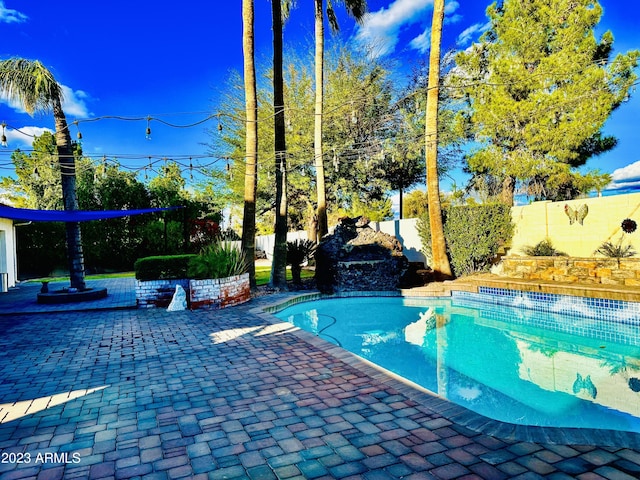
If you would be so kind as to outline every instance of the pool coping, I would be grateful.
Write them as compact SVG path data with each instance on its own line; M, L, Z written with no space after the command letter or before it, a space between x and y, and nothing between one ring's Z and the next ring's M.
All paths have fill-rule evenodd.
M335 358L364 373L374 379L394 389L428 409L448 420L476 432L503 439L539 443L566 445L585 445L640 449L640 433L602 429L566 427L546 427L514 424L493 419L479 414L437 395L421 386L323 339L297 327L290 332L312 346L326 352ZM298 295L252 309L252 313L272 324L288 323L276 317L272 314L295 304L322 299L360 297L378 297L425 298L391 291L376 292L372 291L353 291L333 294L307 293Z

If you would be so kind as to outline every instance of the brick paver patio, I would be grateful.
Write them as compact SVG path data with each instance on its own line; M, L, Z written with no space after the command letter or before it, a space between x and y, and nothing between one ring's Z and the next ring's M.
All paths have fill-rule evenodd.
M386 381L386 375L336 356L318 342L310 341L310 335L256 313L255 308L273 298L254 299L250 304L221 311L169 312L158 309L0 315L0 479L113 478L173 479L178 478L313 478L536 479L631 479L640 477L640 452L630 448L536 443L478 433L445 417Z

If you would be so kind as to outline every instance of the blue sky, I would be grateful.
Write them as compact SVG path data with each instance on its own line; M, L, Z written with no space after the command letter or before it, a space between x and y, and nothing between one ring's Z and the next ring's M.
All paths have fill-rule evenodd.
M242 42L241 1L193 0L182 5L148 0L96 2L69 0L58 2L20 2L16 0L0 0L0 59L16 56L39 60L50 68L65 90L65 109L73 137L81 130L84 154L100 159L103 155L127 168L140 169L152 162L157 166L165 158L177 160L184 165L206 165L217 160L206 157L207 130L218 127L215 118L191 127L217 111L216 98L224 88L230 71L242 67ZM374 41L381 54L398 59L400 65L412 58L427 55L433 0L369 0L369 16L363 25L357 26L339 9L342 37L349 41ZM637 126L640 118L640 93L636 92L610 119L604 131L619 138L619 145L614 151L590 161L588 167L611 173L619 186L629 182L640 185L640 133ZM447 0L443 49L465 48L479 36L487 22L485 11L489 1L458 2ZM54 127L50 115L29 116L0 98L0 121L6 122L9 147L0 151L0 177L11 174L10 153L16 148L28 149L32 140L14 129L33 135ZM640 48L637 27L640 22L640 6L634 2L600 0L605 10L598 33L610 28L615 36L615 52ZM313 35L313 2L299 0L285 29L285 39L289 45L308 45ZM256 0L256 48L259 62L266 66L271 56L270 0ZM152 130L151 139L144 138L147 122Z

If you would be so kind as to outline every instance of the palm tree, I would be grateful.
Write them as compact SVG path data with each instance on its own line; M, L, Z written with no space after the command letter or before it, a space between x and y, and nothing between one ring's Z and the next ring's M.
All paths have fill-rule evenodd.
M76 190L76 174L73 148L65 115L62 106L63 95L61 87L55 79L52 73L38 61L19 58L13 58L6 60L0 61L0 92L7 98L14 101L19 101L27 112L32 115L36 111L53 111L58 159L61 169L61 179L64 210L71 211L79 209ZM80 291L85 289L85 281L84 262L80 226L78 222L66 222L66 236L70 275L70 286Z
M287 201L286 149L284 99L283 62L283 23L288 16L291 5L290 0L272 0L273 50L274 130L275 170L276 191L275 226L275 237L270 284L272 288L287 289L286 273L287 257Z
M316 174L318 231L318 238L322 238L328 231L325 179L323 157L322 132L323 103L324 99L323 92L324 77L323 73L324 61L324 0L315 0L315 96L314 151ZM358 22L362 21L367 9L366 0L338 0L346 7L348 14ZM328 0L327 9L327 18L332 29L335 33L339 28L331 0Z
M438 103L440 72L440 48L444 15L444 0L434 0L434 7L431 31L431 38L427 95L425 134L426 150L426 163L427 195L432 247L432 268L437 279L444 279L453 277L446 249L440 199L439 183L437 167L438 159Z
M246 162L245 171L244 204L242 235L242 249L248 259L251 290L256 288L255 269L255 241L256 219L256 206L258 147L257 100L257 90L255 64L254 39L254 0L243 0L242 5L243 29L243 50L246 122L246 143L245 152Z

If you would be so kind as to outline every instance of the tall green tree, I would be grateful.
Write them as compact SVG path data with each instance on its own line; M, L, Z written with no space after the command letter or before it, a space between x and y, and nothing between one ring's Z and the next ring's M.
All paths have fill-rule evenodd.
M335 216L356 213L355 205L384 205L392 189L386 166L393 161L393 147L386 144L395 140L399 124L396 120L391 72L382 61L359 56L343 44L328 51L325 99L327 111L325 118L333 127L325 130L323 142L329 154L326 194L332 207L330 214ZM313 58L301 58L289 53L284 75L284 93L287 160L288 222L292 229L304 229L314 220L316 191L312 166L308 160L313 156L314 131ZM244 183L244 161L245 123L236 119L242 118L244 108L239 93L242 88L240 77L234 74L220 109L231 113L222 134L216 131L211 134L211 151L214 155L229 158L229 187L234 193L235 203L241 202ZM257 229L266 234L272 233L276 203L274 193L275 161L262 161L258 178L257 209ZM274 148L273 93L270 87L272 72L268 72L258 90L259 108L258 117L260 158L275 159ZM417 154L422 154L423 146L419 146Z
M33 114L36 110L53 111L58 162L60 167L64 211L78 210L78 201L76 191L76 171L73 147L65 115L62 106L63 97L62 88L48 69L38 61L19 58L0 61L0 91L6 98L20 102L28 113ZM69 265L71 287L80 290L85 290L85 276L84 261L80 226L79 222L66 222L66 237Z
M255 242L256 220L256 203L258 156L258 110L254 42L254 0L242 0L244 85L246 135L245 142L244 206L242 236L242 249L248 261L249 268L250 284L252 289L256 289L255 268Z
M440 48L444 15L444 0L434 0L431 33L429 71L425 124L426 176L427 182L427 195L429 207L429 217L431 236L432 262L431 266L437 279L446 279L452 277L452 272L447 253L440 199L438 168L438 125L440 70Z
M615 139L602 135L601 130L610 113L621 105L635 81L639 51L632 51L612 57L614 35L608 30L597 40L594 31L602 16L602 8L596 0L506 0L491 5L486 11L492 26L472 48L458 54L456 58L457 68L451 82L468 105L461 117L465 129L477 146L468 156L468 165L472 174L489 178L484 184L499 183L503 202L512 204L517 184L537 186L539 197L562 183L560 176L565 176L568 170L584 164L589 158L615 147Z
M324 0L314 0L314 14L315 22L314 26L315 44L315 100L314 133L314 154L316 174L318 235L320 238L328 233L326 193L324 163L323 136L324 73ZM367 9L366 0L341 0L349 15L357 21L362 21ZM333 31L338 31L339 27L332 1L327 0L327 17Z

